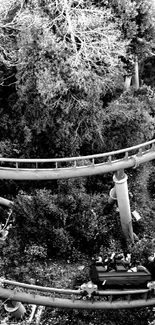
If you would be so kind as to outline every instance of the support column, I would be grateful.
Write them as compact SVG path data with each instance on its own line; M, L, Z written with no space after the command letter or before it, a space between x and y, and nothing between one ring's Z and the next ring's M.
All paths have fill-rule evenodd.
M7 301L4 305L5 310L8 312L14 317L19 319L24 316L25 312L26 312L26 310L22 303L21 302L11 301Z
M130 242L134 243L133 231L132 224L132 220L130 206L129 198L127 181L128 177L127 176L124 172L124 170L119 170L121 171L117 171L113 177L113 179L115 183L116 192L118 205L120 216L121 224L123 233L125 238L127 242L130 241Z
M7 199L0 197L0 205L3 205L9 208L12 208L14 203L11 201Z
M133 85L135 88L135 90L138 90L139 88L139 67L138 62L138 58L136 55L134 65L134 75L132 79L133 83Z
M117 201L116 189L114 186L110 191L109 196L108 203L112 205L113 204Z

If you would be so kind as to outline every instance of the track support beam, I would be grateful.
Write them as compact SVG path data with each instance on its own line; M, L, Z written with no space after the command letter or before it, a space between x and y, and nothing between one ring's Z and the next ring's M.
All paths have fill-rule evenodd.
M109 302L110 301L81 300L77 300L65 299L36 295L28 293L20 292L15 293L13 292L15 291L6 289L0 288L0 295L1 299L5 299L9 300L13 299L15 301L21 301L22 303L40 305L44 306L48 306L54 308L85 309L94 309L92 310L99 309L97 310L106 309L120 309L139 308L143 307L154 306L155 304L155 298L147 299L148 300L142 299L135 299L130 301L126 300L116 300Z
M119 170L114 174L113 178L115 185L117 199L120 216L121 223L123 234L127 242L135 243L134 242L134 238L133 234L132 221L130 206L128 188L127 181L128 177L127 176L124 172L124 170Z

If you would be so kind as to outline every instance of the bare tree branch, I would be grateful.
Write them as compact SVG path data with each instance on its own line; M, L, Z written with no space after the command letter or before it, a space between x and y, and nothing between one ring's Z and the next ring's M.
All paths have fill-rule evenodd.
M64 5L66 16L67 23L68 27L68 32L71 36L71 40L73 45L74 51L77 53L76 41L75 40L74 30L70 15L70 8L69 4L67 0L62 0L64 1Z

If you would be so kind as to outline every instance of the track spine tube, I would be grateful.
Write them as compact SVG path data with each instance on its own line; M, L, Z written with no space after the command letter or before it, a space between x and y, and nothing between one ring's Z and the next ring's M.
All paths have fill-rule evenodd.
M117 199L119 211L121 223L123 233L126 240L128 243L128 241L134 243L134 238L133 234L132 221L130 206L129 198L127 181L128 177L124 172L125 171L118 171L113 177L115 184Z
M97 310L106 309L118 309L139 308L143 307L154 306L155 304L155 298L147 299L135 299L130 301L126 300L106 301L84 300L64 299L52 297L49 297L20 292L15 293L13 290L11 290L0 288L0 295L1 299L8 300L19 301L22 303L39 305L46 306L54 308L85 309L94 309L92 310L99 309Z

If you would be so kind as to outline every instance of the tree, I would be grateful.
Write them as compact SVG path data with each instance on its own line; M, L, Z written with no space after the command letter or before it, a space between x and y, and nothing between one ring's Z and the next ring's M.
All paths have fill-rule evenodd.
M15 138L19 149L18 155L45 157L60 156L58 157L91 153L106 150L105 134L104 130L105 114L103 110L111 99L123 90L124 80L123 58L126 63L124 67L128 73L129 63L132 72L136 54L140 58L140 51L146 47L146 41L151 46L154 30L153 19L146 3L138 2L111 0L102 6L95 5L93 1L79 2L73 1L34 1L30 0L20 4L20 10L16 10L12 20L7 23L16 31L13 42L16 46L16 63L14 62L16 73L15 85L16 89L16 98L14 102L9 97L7 117L5 123L5 128L9 130L12 123L11 134L11 141ZM8 29L4 29L5 35L10 41ZM14 63L8 59L8 66Z
M15 0L7 1L1 0L0 15L0 44L1 42L0 49L0 61L1 65L3 64L9 67L16 65L18 63L18 50L16 44L16 34L18 30L19 26L18 27L19 21L19 13L22 7L22 0Z
M149 97L149 90L146 86L138 91L135 95L132 90L122 94L119 99L112 101L108 106L105 112L105 116L103 124L102 133L109 150L117 150L121 148L131 147L138 143L142 143L151 140L154 136L154 128L155 124L154 111L154 99Z
M120 56L126 53L126 42L120 38L120 32L113 20L110 9L100 9L89 3L71 1L51 2L46 1L38 3L30 1L23 7L16 18L16 24L18 31L16 38L18 60L16 78L16 86L18 99L12 109L16 112L16 127L12 136L22 142L21 151L27 152L27 156L42 155L43 150L42 139L44 139L44 154L57 155L58 151L60 156L81 153L86 150L87 142L91 143L90 152L97 144L97 151L101 150L103 141L100 124L101 113L103 105L103 98L108 94L109 98L117 88L123 88L123 74Z
M135 89L139 89L139 68L146 57L154 56L154 52L155 44L154 45L155 37L155 5L153 0L146 1L138 0L134 1L120 0L110 0L109 3L113 10L115 17L120 20L119 24L121 29L122 37L129 40L128 53L127 57L125 58L126 64L127 72L125 80L125 89L129 88L131 81L131 77L133 77L132 79Z

